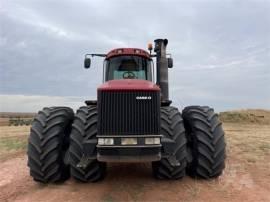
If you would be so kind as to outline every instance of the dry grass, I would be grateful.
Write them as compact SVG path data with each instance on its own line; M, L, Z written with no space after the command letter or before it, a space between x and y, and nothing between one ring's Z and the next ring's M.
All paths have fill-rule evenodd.
M234 123L223 123L226 132L227 146L229 154L233 154L239 158L246 160L251 163L255 163L258 161L263 161L270 153L270 125L243 124Z
M26 149L27 139L24 137L7 137L5 138L1 138L0 141L0 153L16 151L20 150L24 150Z
M270 124L270 111L268 110L250 109L246 109L248 110L238 110L223 112L220 113L220 118L222 122L235 123L246 123L265 124Z
M0 129L0 161L6 160L15 155L22 152L25 152L27 144L27 137L29 133L30 129L30 126L1 126Z
M30 126L1 126L0 129L0 138L6 137L10 137L27 136L29 134L30 130Z

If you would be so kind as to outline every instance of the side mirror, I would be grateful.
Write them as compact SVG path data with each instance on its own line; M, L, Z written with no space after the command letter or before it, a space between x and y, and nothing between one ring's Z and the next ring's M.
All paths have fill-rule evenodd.
M89 58L85 58L84 63L84 68L88 69L89 67L90 69L91 63L91 59Z
M172 68L173 66L173 59L171 58L167 58L168 64L168 68Z

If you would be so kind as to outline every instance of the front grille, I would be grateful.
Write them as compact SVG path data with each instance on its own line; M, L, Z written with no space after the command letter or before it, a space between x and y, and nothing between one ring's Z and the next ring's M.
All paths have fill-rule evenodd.
M98 135L135 135L156 134L160 134L160 95L159 91L98 91ZM149 99L143 99L147 97Z

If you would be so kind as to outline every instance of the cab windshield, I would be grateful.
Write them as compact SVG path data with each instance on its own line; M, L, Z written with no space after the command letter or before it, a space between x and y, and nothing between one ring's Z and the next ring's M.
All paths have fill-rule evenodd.
M129 79L139 79L152 81L152 64L151 60L143 57L137 56L118 56L105 60L105 79L106 81L110 80Z

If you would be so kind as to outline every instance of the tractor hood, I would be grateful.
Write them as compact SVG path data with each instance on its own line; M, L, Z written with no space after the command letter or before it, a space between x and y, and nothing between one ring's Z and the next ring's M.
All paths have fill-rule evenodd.
M124 79L122 80L111 80L104 83L98 88L98 91L115 91L115 90L119 91L123 90L138 91L160 91L160 88L152 82L144 80L132 79Z

